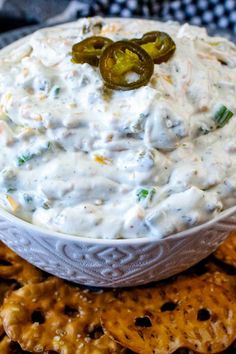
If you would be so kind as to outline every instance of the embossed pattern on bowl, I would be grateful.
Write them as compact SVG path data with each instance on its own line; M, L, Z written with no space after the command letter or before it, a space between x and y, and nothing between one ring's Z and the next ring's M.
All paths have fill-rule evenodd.
M0 210L0 239L18 254L36 266L50 273L73 282L90 286L105 287L117 287L138 285L167 278L186 269L207 256L216 249L219 244L226 238L229 232L236 229L236 209L235 207L223 213L216 219L204 224L160 240L144 238L139 239L117 240L92 239L61 234L40 228L17 218L4 210Z

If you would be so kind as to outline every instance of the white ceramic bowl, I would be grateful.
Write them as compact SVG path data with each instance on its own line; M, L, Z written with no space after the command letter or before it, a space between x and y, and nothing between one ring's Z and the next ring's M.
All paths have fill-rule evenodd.
M169 277L188 268L213 252L217 247L227 236L229 232L236 229L236 206L222 213L218 218L206 223L160 240L146 238L119 240L91 239L49 231L23 221L3 210L0 210L0 239L16 252L31 263L44 270L59 277L78 283L92 286L105 287L115 287L139 285Z
M81 284L100 287L114 287L139 285L169 277L188 268L213 252L232 230L236 229L236 206L222 213L219 217L204 224L160 240L147 238L119 240L94 239L68 235L50 231L28 223L0 209L0 239L18 254L31 263L44 270L59 277ZM1 50L0 56L15 48L25 41L25 37Z

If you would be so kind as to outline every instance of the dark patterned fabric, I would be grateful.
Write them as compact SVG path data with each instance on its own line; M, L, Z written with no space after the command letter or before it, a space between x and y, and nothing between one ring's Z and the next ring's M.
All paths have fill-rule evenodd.
M236 33L236 0L154 0L94 0L96 1L75 0L0 0L0 30L4 31L4 24L6 24L5 30L9 30L9 26L18 27L23 25L49 22L50 23L61 21L62 22L72 20L84 16L103 15L108 16L114 16L131 17L131 16L159 18L165 20L176 20L182 22L189 22L193 24L206 26L210 28L227 29ZM6 20L10 18L10 22Z
M153 0L116 0L112 1L106 0L97 0L91 7L91 11L103 14L128 17L133 16L143 16L151 17L156 16L162 19L169 20L176 20L182 22L189 22L196 25L208 26L212 28L230 29L236 33L236 0L198 0L194 1L190 0L161 1Z

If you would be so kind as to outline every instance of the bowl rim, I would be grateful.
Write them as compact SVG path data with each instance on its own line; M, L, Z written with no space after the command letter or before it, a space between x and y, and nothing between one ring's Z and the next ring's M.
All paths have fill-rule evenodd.
M25 229L29 232L36 233L41 235L45 237L47 236L65 240L77 242L81 242L87 244L97 244L102 245L111 246L132 245L151 243L161 243L168 239L169 240L184 238L190 234L194 234L211 227L215 225L216 223L221 221L235 213L236 213L236 205L223 211L216 217L204 223L198 225L170 235L163 238L158 238L154 236L150 237L146 236L145 237L120 239L100 238L91 237L87 236L82 236L63 233L42 227L23 220L0 207L0 217L2 217L15 225ZM1 229L1 221L0 223L0 231Z
M59 239L67 240L92 244L107 245L115 247L115 246L128 244L131 245L149 243L163 243L166 239L171 240L177 238L184 238L190 233L195 233L199 232L203 229L209 228L215 224L230 216L236 212L236 206L233 206L223 211L214 218L206 222L165 237L163 238L158 238L154 236L147 236L122 239L98 238L93 237L68 234L52 230L45 227L36 225L18 217L12 214L0 206L0 216L21 228L27 229L27 231L32 231L32 233L37 233L44 236L49 236ZM54 27L66 27L80 20L61 23L54 25L50 25L40 28L34 32L19 39L10 44L5 47L0 49L0 59L9 51L16 49L32 36L32 34L38 31L46 31ZM107 21L120 20L129 21L131 18L106 17ZM135 20L156 22L161 20L157 19L151 19L135 18ZM105 18L100 16L93 16L98 17ZM176 21L168 21L172 23ZM1 222L0 224L0 230L1 228Z

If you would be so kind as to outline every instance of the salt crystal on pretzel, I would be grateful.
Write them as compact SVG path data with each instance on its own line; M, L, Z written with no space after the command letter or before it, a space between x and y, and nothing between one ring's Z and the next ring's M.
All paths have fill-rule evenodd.
M234 232L230 234L230 235L218 248L215 252L214 255L216 258L224 262L225 263L230 265L236 268L236 232Z
M36 352L40 352L53 350L60 354L95 354L122 353L122 349L120 345L116 343L103 333L100 322L100 309L111 296L111 292L99 293L94 293L82 290L71 286L57 278L52 277L44 282L37 284L29 284L10 294L4 302L1 313L4 328L10 339L19 343L24 350Z
M38 269L20 257L16 254L10 249L1 242L0 243L0 278L5 279L13 279L17 281L22 285L30 283L34 283L42 281L43 277L43 273Z
M227 280L227 275L220 272L198 276L181 276L171 283L161 284L151 287L127 290L122 292L107 306L102 310L101 320L105 333L125 347L130 349L137 353L154 354L154 353L169 354L180 348L184 347L199 353L218 353L229 347L236 337L236 297L235 286Z

